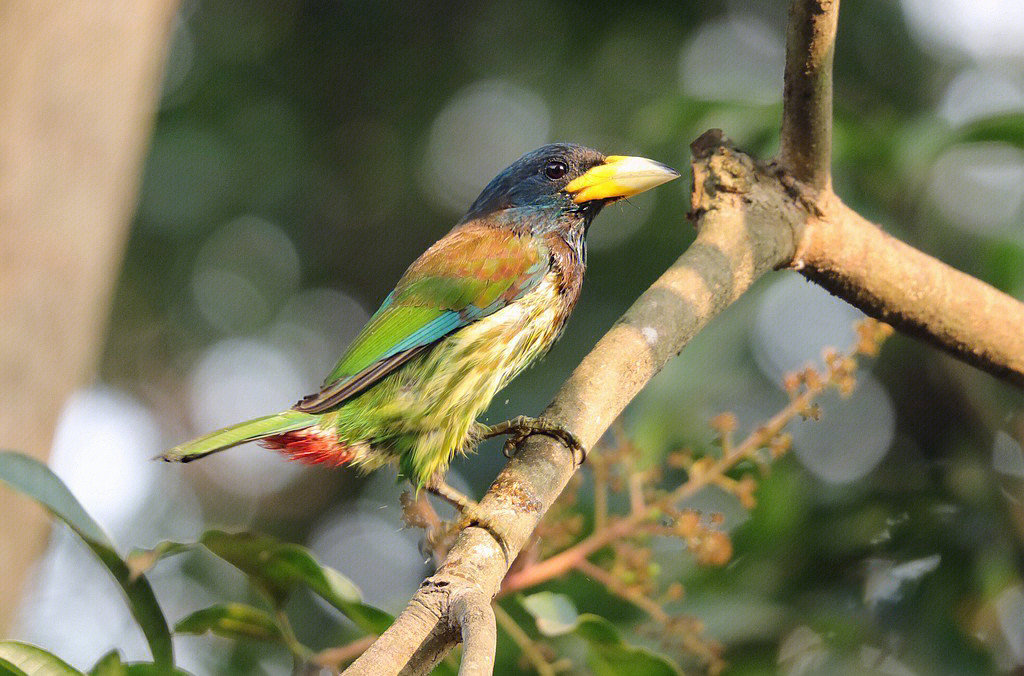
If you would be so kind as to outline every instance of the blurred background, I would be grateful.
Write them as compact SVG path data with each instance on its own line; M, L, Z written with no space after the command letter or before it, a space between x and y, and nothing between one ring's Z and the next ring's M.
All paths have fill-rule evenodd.
M123 548L194 539L208 527L258 529L305 545L358 584L369 602L398 612L429 569L418 547L419 531L402 529L393 470L367 477L291 464L252 445L186 467L150 462L160 450L210 429L287 407L315 387L410 262L453 224L488 180L522 153L551 140L574 140L613 154L642 154L686 171L689 141L713 126L762 158L777 150L787 5L784 1L406 3L184 0L174 20L154 129L95 381L66 400L56 429L50 464ZM795 427L795 448L760 486L758 508L749 514L710 488L694 504L726 514L737 554L725 569L698 569L681 549L661 552L664 575L687 585L680 607L705 621L709 636L722 641L733 673L830 671L897 674L1019 673L1024 667L1024 403L1021 393L909 339L896 336L848 399L825 399L823 420ZM909 243L1024 300L1024 4L1008 0L864 0L843 4L836 57L835 181L837 192L856 209ZM712 415L733 410L745 430L783 407L782 374L819 358L823 347L850 345L858 312L789 271L770 275L701 333L628 409L623 429L655 460L684 444L707 448ZM588 348L692 240L686 180L606 210L591 231L587 285L567 333L545 361L498 395L486 421L539 412ZM17 614L12 636L40 644L84 669L114 645L136 659L147 651L107 573L63 527L55 527ZM170 621L218 600L251 598L241 574L196 552L162 562L151 578ZM282 673L291 667L286 650L207 637L175 639L182 667L198 673ZM301 638L317 648L339 643L356 634L342 617L302 594L289 607ZM480 496L504 461L495 442L453 465L452 483ZM605 595L574 596L584 581L577 575L552 585L629 631L643 616ZM974 142L958 130L980 119L1010 112L1005 141ZM499 650L499 674L516 670L515 653Z

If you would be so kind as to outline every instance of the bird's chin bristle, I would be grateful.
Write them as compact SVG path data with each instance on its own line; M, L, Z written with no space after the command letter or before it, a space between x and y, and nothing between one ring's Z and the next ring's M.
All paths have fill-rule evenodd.
M316 428L309 428L267 437L260 440L260 444L269 449L282 451L289 458L308 464L326 464L337 467L345 464L352 460L356 450L339 441L333 433L323 431Z

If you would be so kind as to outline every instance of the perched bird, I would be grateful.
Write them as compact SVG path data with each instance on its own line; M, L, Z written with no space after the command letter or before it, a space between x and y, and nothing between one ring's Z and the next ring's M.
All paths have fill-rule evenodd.
M292 409L232 426L177 446L162 455L164 460L186 462L254 439L299 461L337 466L349 464L369 471L394 462L417 489L426 488L468 512L474 504L443 483L444 474L455 453L469 451L483 438L510 433L516 441L536 432L561 438L576 454L584 451L570 433L542 419L520 417L491 427L476 421L498 391L555 343L579 297L586 264L585 236L595 216L610 202L634 195L680 176L675 170L640 157L608 156L576 144L549 144L527 154L492 179L456 227L413 262L325 380L321 390L300 400Z

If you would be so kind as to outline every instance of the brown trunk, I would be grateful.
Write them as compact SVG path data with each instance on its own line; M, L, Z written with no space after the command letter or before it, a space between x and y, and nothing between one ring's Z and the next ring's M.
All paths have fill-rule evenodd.
M69 393L93 376L111 296L134 204L140 169L151 127L176 0L63 0L59 2L12 0L0 5L0 416L0 447L26 452L42 460L47 457L56 418ZM40 509L7 489L0 490L0 636L9 629L28 568L42 548L48 529Z

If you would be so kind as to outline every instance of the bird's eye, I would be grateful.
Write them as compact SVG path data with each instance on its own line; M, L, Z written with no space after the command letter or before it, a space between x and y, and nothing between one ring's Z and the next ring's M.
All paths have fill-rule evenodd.
M567 166L563 161L553 160L547 163L544 170L545 175L552 180L557 180L563 177L567 171Z

